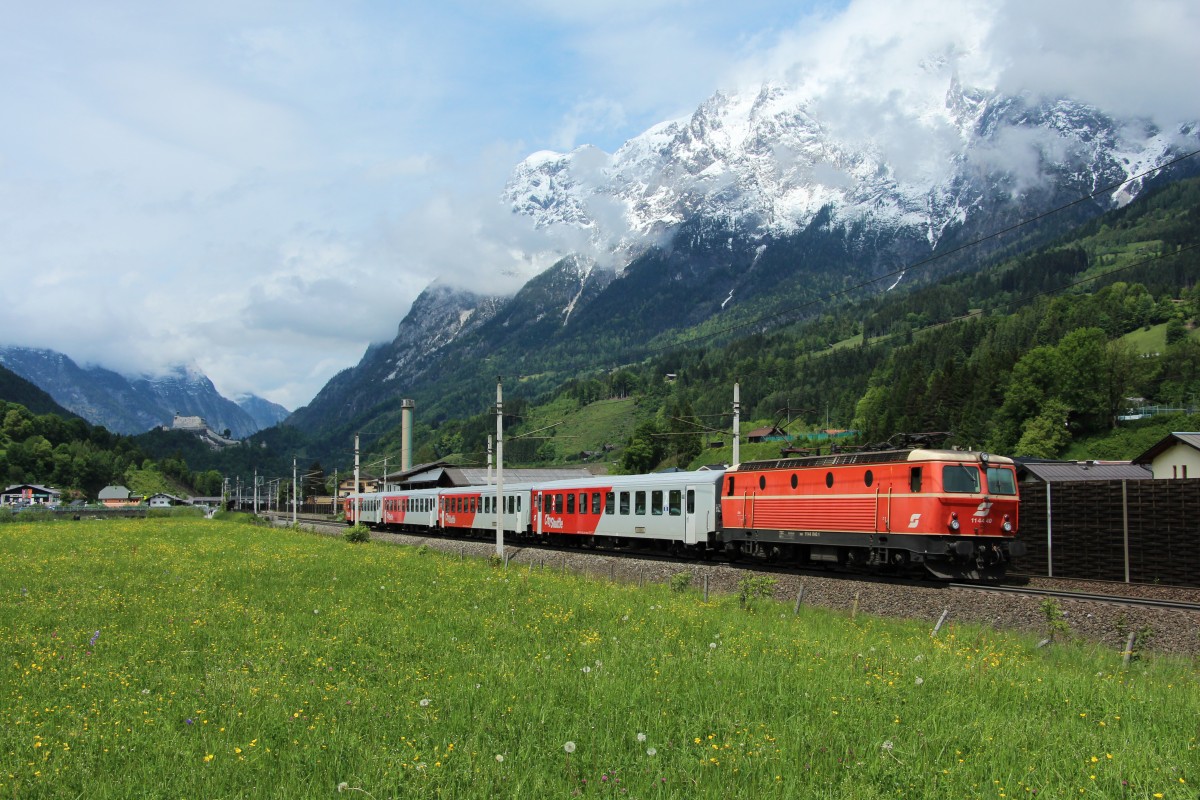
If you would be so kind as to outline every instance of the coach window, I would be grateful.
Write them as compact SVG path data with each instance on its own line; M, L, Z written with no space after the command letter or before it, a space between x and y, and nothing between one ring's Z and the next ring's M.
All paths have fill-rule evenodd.
M620 492L620 515L630 515L630 493L626 491Z
M586 492L579 492L579 513L584 514L588 514L588 496Z
M610 491L605 493L605 508L604 513L610 515L615 513L615 493Z
M566 513L574 515L575 511L575 493L568 493L566 496Z
M556 493L554 496L554 513L560 514L563 513L564 503L564 496L560 493Z
M657 516L663 515L664 511L663 506L663 490L653 490L651 496L651 514Z
M601 495L598 491L591 494L591 513L594 515L600 515L602 507L601 499Z
M646 491L635 491L634 512L635 515L646 515Z
M669 514L671 516L680 516L682 512L681 501L681 490L670 490L668 498Z

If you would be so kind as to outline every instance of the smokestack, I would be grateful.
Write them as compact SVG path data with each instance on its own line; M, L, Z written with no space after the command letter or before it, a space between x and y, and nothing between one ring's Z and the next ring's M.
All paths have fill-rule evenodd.
M402 399L401 404L402 416L401 425L402 429L401 434L402 438L401 447L401 471L407 471L412 468L412 435L413 413L415 406L415 401L408 399Z

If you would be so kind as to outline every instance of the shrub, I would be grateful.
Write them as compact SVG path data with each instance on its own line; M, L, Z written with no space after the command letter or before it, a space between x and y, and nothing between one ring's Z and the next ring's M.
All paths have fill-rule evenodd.
M760 598L767 598L773 595L777 583L776 579L763 576L758 577L746 576L739 580L738 584L740 605L743 609L750 610L754 601Z
M370 530L368 526L359 523L352 526L343 534L343 538L347 541L353 543L361 543L370 541Z
M680 572L672 575L669 582L670 588L676 592L683 592L690 586L693 579L692 572Z

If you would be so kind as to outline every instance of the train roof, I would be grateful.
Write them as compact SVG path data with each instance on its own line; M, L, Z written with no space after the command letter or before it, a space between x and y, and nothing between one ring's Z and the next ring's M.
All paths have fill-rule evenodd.
M699 470L633 475L595 475L588 479L559 480L535 484L534 488L544 491L587 489L602 487L627 487L640 486L663 487L692 485L719 482L724 472L723 470Z
M1011 465L1015 462L1010 458L974 451L919 449L912 449L843 453L747 462L734 466L730 471L771 470L797 469L840 466L866 465L905 462L946 461L965 463L989 463Z

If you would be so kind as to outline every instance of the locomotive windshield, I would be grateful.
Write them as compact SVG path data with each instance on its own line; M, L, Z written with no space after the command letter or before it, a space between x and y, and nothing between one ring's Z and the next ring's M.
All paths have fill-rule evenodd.
M944 466L943 471L943 488L945 492L964 493L980 493L980 482L981 478L979 468L973 465L953 464Z
M1016 494L1015 474L1012 469L996 467L988 467L986 471L986 476L989 492L993 494L1012 495Z

